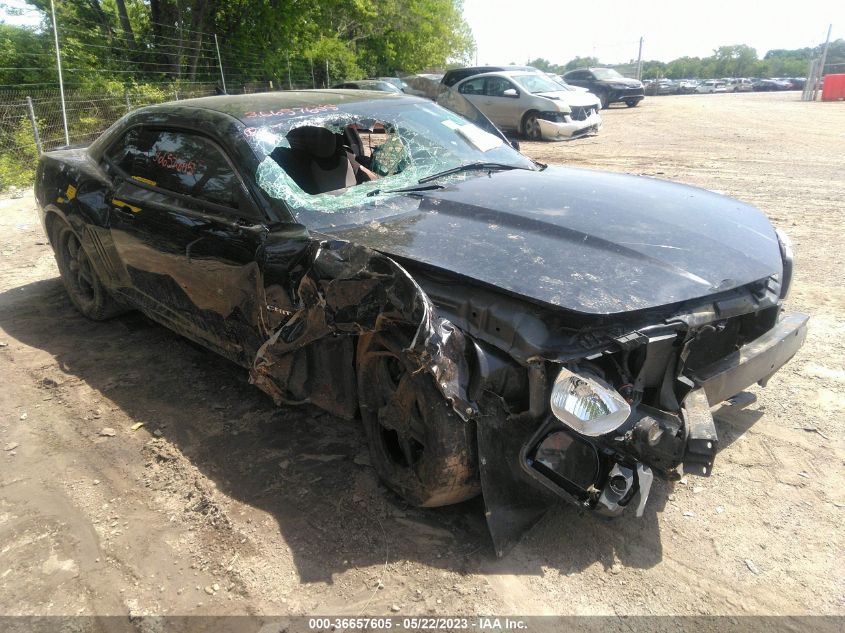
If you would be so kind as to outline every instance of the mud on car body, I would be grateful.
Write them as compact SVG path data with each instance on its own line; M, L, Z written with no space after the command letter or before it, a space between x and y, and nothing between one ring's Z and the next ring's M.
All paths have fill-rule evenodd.
M368 435L373 465L385 483L411 503L427 507L452 503L483 493L488 523L499 554L558 499L605 514L642 513L654 476L709 475L719 443L710 407L769 377L794 355L805 338L807 316L781 313L793 275L790 243L753 207L713 193L653 179L539 165L514 150L494 126L457 95L445 107L413 97L353 91L308 91L189 100L141 109L121 119L88 148L45 153L39 163L35 195L69 295L76 308L95 320L132 308L248 368L253 382L280 403L312 403L344 419L360 419Z

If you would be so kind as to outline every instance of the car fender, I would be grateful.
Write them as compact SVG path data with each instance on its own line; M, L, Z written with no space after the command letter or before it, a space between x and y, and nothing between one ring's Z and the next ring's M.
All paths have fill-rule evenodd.
M259 347L250 371L251 382L270 395L277 404L312 402L344 417L354 417L356 404L350 401L332 403L320 401L322 395L317 387L325 382L317 375L307 385L296 377L297 353L311 347L313 354L320 354L319 347L338 337L350 337L398 326L414 331L405 350L433 379L438 389L460 418L466 421L476 416L478 407L467 395L470 376L465 335L458 327L439 315L431 300L408 272L392 258L367 248L342 241L328 240L310 245L299 267L302 272L292 290L293 300L289 307L277 309L282 318L270 337ZM315 364L317 372L325 369Z

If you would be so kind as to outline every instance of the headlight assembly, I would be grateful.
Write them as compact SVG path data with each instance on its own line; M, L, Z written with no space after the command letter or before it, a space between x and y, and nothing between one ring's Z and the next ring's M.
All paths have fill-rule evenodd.
M578 373L562 368L553 385L550 402L552 412L558 419L577 432L587 436L595 437L611 432L623 424L630 414L630 408L628 404L616 390L599 378L588 374Z

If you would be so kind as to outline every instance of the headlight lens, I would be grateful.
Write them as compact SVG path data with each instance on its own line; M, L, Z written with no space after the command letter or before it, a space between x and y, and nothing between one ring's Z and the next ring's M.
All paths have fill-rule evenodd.
M573 372L568 369L562 368L553 385L550 403L552 412L561 421L579 433L594 437L606 434L614 430L624 423L630 414L630 407L618 392L598 377Z

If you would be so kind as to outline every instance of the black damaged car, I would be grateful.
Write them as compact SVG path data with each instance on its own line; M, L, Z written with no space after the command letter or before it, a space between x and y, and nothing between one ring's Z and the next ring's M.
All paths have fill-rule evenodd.
M756 208L714 193L654 179L537 164L512 148L482 116L474 123L430 101L402 95L327 90L202 98L142 108L124 117L87 148L47 152L40 159L35 190L40 213L70 299L85 316L103 320L134 309L247 368L254 383L280 403L312 403L341 418L360 421L367 432L374 468L388 486L414 505L438 507L482 494L497 553L559 499L608 515L644 511L653 476L710 475L719 442L710 407L771 376L798 351L806 335L807 316L781 313L793 274L790 243Z
M629 107L636 107L644 99L645 95L643 83L635 79L626 78L613 68L606 68L598 67L572 70L563 75L564 80L569 84L586 88L600 99L603 108L607 108L612 103L623 102Z

